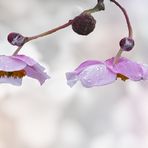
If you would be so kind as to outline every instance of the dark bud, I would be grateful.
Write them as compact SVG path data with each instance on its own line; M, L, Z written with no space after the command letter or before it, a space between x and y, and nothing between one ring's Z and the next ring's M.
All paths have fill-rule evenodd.
M7 38L8 42L13 45L16 46L20 47L21 46L27 41L27 37L25 37L18 33L13 32L9 34Z
M126 37L122 39L121 39L119 44L120 44L121 49L124 51L129 51L133 49L131 48L133 48L135 44L133 39L131 38Z
M79 34L80 35L87 35L93 31L95 27L96 21L93 17L92 15L85 13L80 14L79 16L75 17L73 21L72 26L73 31Z

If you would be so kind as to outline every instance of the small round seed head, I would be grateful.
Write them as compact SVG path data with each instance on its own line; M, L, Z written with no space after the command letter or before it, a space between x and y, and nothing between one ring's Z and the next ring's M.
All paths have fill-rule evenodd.
M26 41L26 37L25 37L18 33L12 32L13 33L9 33L9 35L7 37L8 42L13 45L15 46L19 46L18 47L23 45Z
M126 38L121 39L119 44L122 50L124 51L128 51L132 50L135 44L133 39L128 37L124 37Z
M80 16L75 17L73 21L72 26L73 31L80 35L87 35L93 31L95 27L96 21L92 15L84 13L83 15L83 13L79 15Z

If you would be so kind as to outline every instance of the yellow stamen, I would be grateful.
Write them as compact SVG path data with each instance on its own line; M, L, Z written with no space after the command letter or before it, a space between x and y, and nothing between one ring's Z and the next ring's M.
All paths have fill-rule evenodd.
M117 74L117 78L121 78L121 80L126 81L128 78L129 80L129 78L119 73Z
M9 78L10 77L17 78L21 78L25 76L26 74L25 70L21 70L19 71L8 72L4 71L0 71L0 79L1 77L5 77L5 76Z

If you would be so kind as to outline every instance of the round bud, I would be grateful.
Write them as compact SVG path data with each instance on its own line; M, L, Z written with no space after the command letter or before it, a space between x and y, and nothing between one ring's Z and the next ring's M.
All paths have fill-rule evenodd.
M93 31L95 27L96 21L91 15L86 13L83 13L79 15L80 16L75 17L73 21L72 26L73 31L79 34L80 35L87 35Z
M134 48L134 44L135 44L133 39L128 37L124 37L126 38L121 39L119 44L120 44L121 49L124 51L128 51L132 50L133 46Z
M9 34L7 38L8 42L13 45L15 46L19 46L18 47L23 45L26 41L27 38L18 33L13 32Z

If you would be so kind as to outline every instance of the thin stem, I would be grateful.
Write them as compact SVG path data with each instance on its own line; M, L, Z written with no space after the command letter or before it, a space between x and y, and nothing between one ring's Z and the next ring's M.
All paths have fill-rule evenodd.
M114 59L113 65L118 63L119 58L120 58L123 51L121 48L116 55Z
M18 53L24 45L28 42L39 38L42 37L46 36L60 30L65 28L71 25L73 21L74 20L70 20L68 21L70 22L66 23L65 24L50 30L37 35L29 37L26 37L26 40L24 44L16 49L16 51L12 54L14 55L18 54Z
M73 20L69 20L69 22L65 23L65 24L50 30L34 36L28 37L26 37L26 39L23 45L17 48L15 52L14 51L13 55L19 54L18 53L25 44L30 41L43 37L53 33L60 30L65 28L69 26L73 23ZM93 13L99 11L106 9L105 8L103 1L100 1L99 3L99 0L97 4L94 8L90 9L89 9L83 12L84 13Z
M46 36L60 30L65 28L71 25L73 21L74 20L70 20L68 21L70 22L66 23L65 24L50 30L45 32L38 35L32 36L33 37L28 37L27 43L28 42L35 39Z
M12 55L13 55L13 56L18 54L18 53L21 49L23 46L19 46L21 47L18 47Z
M130 21L130 20L126 11L116 0L109 0L114 3L120 8L123 13L125 17L128 29L128 37L132 38L133 36L133 32L132 27Z
M88 13L89 14L97 12L103 10L105 10L105 7L103 2L99 2L101 3L97 3L97 5L95 7L84 11L83 13Z
M125 17L128 29L128 36L129 38L133 38L133 32L132 27L130 21L130 20L126 11L116 0L109 0L114 3L120 8L123 13ZM124 50L120 49L119 50L114 59L114 60L113 64L117 64L119 59L120 58L123 51Z

